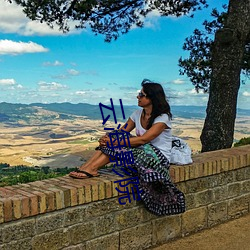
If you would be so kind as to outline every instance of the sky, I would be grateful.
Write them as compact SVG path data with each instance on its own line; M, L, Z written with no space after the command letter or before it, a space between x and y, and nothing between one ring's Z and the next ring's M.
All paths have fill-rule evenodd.
M62 102L98 104L99 103L109 103L111 97L116 105L120 104L118 99L122 99L123 105L137 105L136 95L141 88L141 81L146 78L162 84L165 90L166 95L171 105L187 105L206 106L209 94L196 93L192 84L187 77L179 74L178 60L181 56L185 58L189 55L183 51L182 46L186 37L190 36L195 28L201 28L204 20L210 16L211 9L216 7L221 10L222 4L226 4L229 0L208 0L210 8L195 12L194 18L183 16L179 18L173 17L161 17L155 12L150 14L145 20L144 28L132 28L127 34L120 36L117 40L107 44L102 35L95 36L90 29L78 30L74 29L74 25L69 33L64 34L56 28L52 30L45 24L30 20L26 17L21 8L13 3L9 4L6 0L0 0L0 102L21 103L27 104L37 102L45 103ZM241 85L238 98L238 108L250 108L250 80L245 85Z

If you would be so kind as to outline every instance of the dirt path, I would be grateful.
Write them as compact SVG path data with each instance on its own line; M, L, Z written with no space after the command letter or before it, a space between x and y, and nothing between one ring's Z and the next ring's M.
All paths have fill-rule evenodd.
M156 248L152 248L152 250L250 250L250 214L245 216L214 227L184 238L168 243Z

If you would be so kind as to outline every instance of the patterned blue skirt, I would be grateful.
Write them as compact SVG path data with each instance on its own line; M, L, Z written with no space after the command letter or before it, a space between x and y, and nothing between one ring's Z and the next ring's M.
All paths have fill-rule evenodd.
M122 147L122 149L105 147L97 147L96 150L101 150L105 154L113 158L121 156L121 151L124 152L132 151L133 157L133 164L129 165L129 168L123 167L126 169L127 175L133 176L137 176L139 181L138 184L138 188L141 200L143 201L146 208L151 212L157 215L171 215L185 212L185 201L184 194L179 190L176 187L171 181L169 173L169 169L170 165L168 159L163 155L159 149L149 143L138 147L130 148L132 147Z

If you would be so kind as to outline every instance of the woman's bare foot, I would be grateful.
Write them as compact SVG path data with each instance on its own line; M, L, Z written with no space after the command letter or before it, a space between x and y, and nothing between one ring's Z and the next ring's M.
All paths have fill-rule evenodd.
M87 169L79 168L79 170L75 171L69 173L69 176L74 178L83 179L88 178L100 176L99 175L97 171L90 170L92 169Z

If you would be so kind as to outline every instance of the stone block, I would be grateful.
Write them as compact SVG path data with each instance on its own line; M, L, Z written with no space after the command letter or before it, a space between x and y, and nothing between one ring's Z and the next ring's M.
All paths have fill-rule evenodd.
M2 231L2 238L3 242L8 243L8 242L17 240L25 238L34 236L36 234L35 225L35 219L24 219L26 220L19 221L17 222L4 225L3 224Z
M47 250L56 250L61 249L64 247L68 246L70 241L68 231L65 229L60 229L53 231L44 233L39 235L34 236L31 241L32 247L32 249Z
M226 185L222 185L224 186L221 186L213 188L213 191L214 201L217 202L227 199L228 195L228 186Z
M86 206L83 206L74 208L73 207L69 209L64 212L64 226L67 226L81 223L85 217L85 214Z
M186 182L180 182L175 184L178 189L184 193L187 193Z
M119 232L118 232L111 234L100 237L86 242L86 250L118 250L119 248Z
M137 250L146 249L152 246L152 226L151 221L147 223L141 224L137 226L124 230L120 232L120 250Z
M36 226L37 224L37 234L40 234L49 231L55 230L60 228L63 227L64 217L63 213L62 212L58 212L56 213L51 213L44 215L43 215L38 218L37 219Z
M0 249L3 250L32 250L31 242L31 238L26 238L26 239L15 241L10 242L3 245L1 246L0 244Z
M89 218L98 217L103 215L114 211L118 211L123 209L123 206L119 204L118 200L117 198L113 198L111 199L100 201L90 203L92 204L85 205L85 218Z
M201 191L208 189L208 183L207 178L209 177L203 177L205 178L200 178L192 180L190 180L185 183L186 185L186 193L185 191L186 195L188 193L193 193Z
M200 192L196 193L194 199L196 208L197 207L202 206L212 203L214 200L213 192L212 189L210 189Z
M235 181L235 171L229 171L227 172L223 172L219 174L214 176L214 178L215 178L217 182L217 186L225 185L229 183L231 183Z
M187 194L185 195L186 209L189 210L193 208L195 208L196 204L195 203L195 193L189 193L191 194Z
M68 234L69 232L70 242L71 242L70 245L74 245L79 244L92 239L95 238L95 224L91 221L83 223L74 225L67 228Z
M170 240L181 236L181 215L172 215L174 216L169 216L160 218L153 221L152 222L153 226L153 230L152 235L153 233L152 240L152 244L154 245L158 245L163 244Z
M69 246L62 249L63 250L86 250L86 245L84 244L80 244L73 246Z
M3 239L2 236L3 238L2 233L2 224L0 227L0 244L4 243L3 242ZM1 248L0 247L0 249L1 249Z
M237 218L240 216L249 212L249 206L250 196L248 193L247 195L243 195L239 197L234 198L228 201L228 216L230 219Z
M199 207L201 208L197 208L187 211L183 214L182 215L182 235L187 235L191 233L196 232L203 229L207 228L207 207Z
M95 236L99 236L112 233L113 232L117 231L118 227L118 223L113 214L106 214L108 215L101 216L97 218L94 220L93 221L95 229Z
M241 182L241 193L244 193L242 194L246 193L250 193L250 179L248 180L246 180Z
M128 209L116 213L116 215L115 215L118 227L118 230L123 229L137 225L143 222L142 208L143 209L145 208L139 207L134 207L136 208Z
M231 197L239 196L241 192L241 183L239 182L234 182L236 183L232 183L228 185L228 195L229 199Z
M236 181L240 181L245 180L245 169L243 168L239 169L238 169L235 174L235 177Z
M208 227L211 227L224 222L227 220L227 201L223 201L221 202L216 203L209 205L208 206Z
M245 169L245 177L247 180L250 179L250 166L243 169ZM250 156L249 154L249 158L250 160Z

